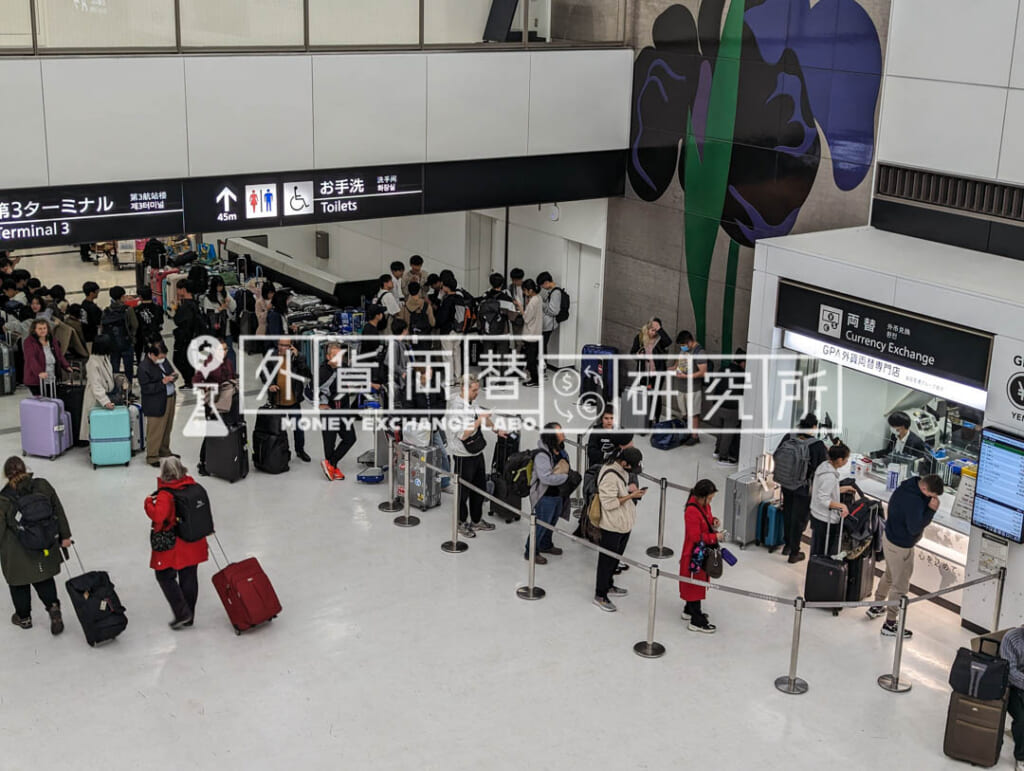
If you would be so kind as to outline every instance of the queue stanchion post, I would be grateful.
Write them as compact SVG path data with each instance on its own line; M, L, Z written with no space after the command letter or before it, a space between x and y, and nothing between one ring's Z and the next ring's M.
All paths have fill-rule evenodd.
M665 529L667 508L667 498L668 482L667 478L663 477L659 480L659 512L658 535L658 544L647 549L646 554L650 557L657 559L664 559L673 556L674 552L672 549L664 546Z
M900 678L903 640L906 624L906 617L909 604L907 595L901 595L899 602L899 613L897 625L895 648L892 673L879 676L877 680L879 686L884 690L894 693L904 693L910 691L912 687L910 682Z
M421 523L419 518L410 514L412 493L411 492L411 478L412 450L411 446L407 446L404 454L403 495L403 513L394 519L394 525L401 527L413 527Z
M994 616L992 626L993 633L999 630L1002 604L1003 600L1006 571L1006 567L1000 567L998 572L997 591L994 610Z
M586 468L584 464L585 456L585 448L582 441L576 441L576 462L575 469L582 475ZM570 506L572 510L578 510L582 508L584 501L582 494L582 486L578 486L574 495L570 501Z
M452 497L453 502L452 509L451 534L451 540L444 542L441 547L444 552L451 553L460 553L465 551L469 548L467 543L458 539L458 531L460 486L461 481L457 475L453 474L450 477L452 486L454 487Z
M388 499L378 505L378 509L383 512L390 513L395 513L401 511L403 507L402 502L397 495L396 484L394 469L396 462L396 458L395 445L391 436L387 434L388 454L388 472L387 477L388 495Z
M649 569L650 573L649 602L647 632L646 639L636 643L633 647L635 653L644 658L659 658L665 654L666 650L664 646L654 640L658 579L660 570L657 564L652 564Z
M793 695L801 695L806 693L809 688L808 683L797 676L797 668L802 619L802 615L805 605L805 598L797 597L794 601L794 620L789 671L787 675L775 679L775 687L781 692Z
M526 600L538 600L544 597L546 593L544 589L535 585L536 548L537 534L537 519L535 514L531 514L530 519L530 532L528 542L528 580L527 585L517 588L516 593L519 598Z

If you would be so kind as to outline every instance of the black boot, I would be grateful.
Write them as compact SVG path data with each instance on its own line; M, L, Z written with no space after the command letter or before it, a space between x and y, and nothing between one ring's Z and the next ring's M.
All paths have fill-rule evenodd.
M19 617L16 613L11 616L11 623L24 629L32 629L32 621L30 616L23 618Z
M48 610L51 624L50 628L51 634L55 636L61 634L64 630L64 626L59 601L51 606Z

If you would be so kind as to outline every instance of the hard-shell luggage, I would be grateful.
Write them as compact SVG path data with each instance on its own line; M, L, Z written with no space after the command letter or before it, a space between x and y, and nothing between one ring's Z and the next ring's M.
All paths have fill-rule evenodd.
M1006 697L995 700L979 700L954 691L950 695L943 749L946 755L954 759L985 767L994 766L999 760L1004 736L1007 707Z
M644 432L648 429L651 423L652 401L653 397L645 386L637 385L626 389L620 398L618 408L619 424L622 429Z
M521 439L519 432L513 432L504 437L499 437L496 441L492 459L491 472L488 478L494 497L513 507L516 511L521 509L521 499L511 491L504 477L504 472L510 457L520 451ZM504 519L507 524L519 520L521 516L490 500L489 505L489 515Z
M423 447L410 445L403 442L399 446L401 460L399 467L402 474L399 478L400 494L410 496L410 505L425 511L441 504L441 473L434 468L441 468L443 449L434 445ZM406 491L401 487L404 483L404 465L406 457L410 458L409 479L409 490Z
M100 466L129 465L132 451L131 418L128 407L117 406L110 410L100 407L93 408L89 414L90 455L94 470Z
M71 381L67 383L60 383L57 387L57 396L63 403L71 418L71 446L84 446L86 442L80 439L80 430L82 425L85 389L84 383Z
M251 557L235 563L229 561L219 541L215 536L219 548L227 565L212 576L212 583L237 634L264 623L270 622L280 614L282 607L271 582L255 557ZM213 555L219 569L220 564Z
M989 638L982 638L979 652L963 647L959 649L950 672L949 683L955 692L976 699L988 701L1000 699L1005 695L1009 680L1009 662L999 656L1000 641ZM983 649L988 645L993 652L988 653Z
M808 602L820 602L841 601L845 600L848 582L848 567L845 560L836 559L832 556L824 555L811 555L808 560L805 582L804 598ZM830 543L830 522L826 534L826 549ZM840 538L837 540L841 543L842 520L840 520ZM833 608L833 615L838 615L839 609Z
M131 437L131 449L132 455L145 449L145 418L142 412L141 404L137 403L128 403L127 408L129 413Z
M41 380L42 393L48 396L34 396L21 400L19 408L22 449L24 454L54 459L70 448L73 439L71 416L65 408L63 402L56 398L56 384L47 379Z
M206 470L210 476L226 480L232 483L246 477L249 471L247 427L244 421L228 426L228 435L223 437L209 437L204 440L206 445L205 462Z
M785 542L785 525L783 513L780 507L768 500L759 505L755 538L756 544L768 547L770 553L774 553L775 549Z
M164 308L168 307L164 301L164 289L165 279L169 276L179 272L179 268L163 268L152 270L150 274L150 287L154 301L159 305Z
M168 310L177 305L177 287L179 283L188 279L188 274L176 273L167 275L163 282L163 288L162 292L163 302L163 307Z
M681 445L686 435L680 431L685 428L685 423L678 419L670 419L672 420L661 421L654 424L650 440L651 446L656 449L663 450L668 450L673 449Z
M83 573L66 581L65 586L88 644L94 647L99 644L115 639L127 626L127 619L125 609L118 596L107 572L103 571L85 571L76 547L75 553ZM68 555L64 549L64 558L67 563Z
M291 458L290 444L287 433L281 429L282 415L274 414L268 410L263 410L257 416L252 443L252 454L253 466L257 469L266 473L277 474L288 472Z
M732 541L743 547L757 540L757 531L763 502L771 501L778 488L765 488L756 474L748 471L734 473L728 477L725 495L725 511L727 519L726 529L731 535Z
M0 341L0 396L13 394L17 386L16 367L14 353L14 349L6 342Z
M857 559L847 559L848 571L848 580L846 596L846 601L859 602L871 595L874 582L876 561L873 550L869 545Z
M506 436L497 438L495 444L492 457L491 471L502 475L509 458L520 451L521 438L519 432L510 432Z
M581 351L582 357L580 365L581 378L580 387L580 404L591 400L597 403L599 396L603 404L610 404L615 390L616 357L619 352L617 348L590 344L584 345Z

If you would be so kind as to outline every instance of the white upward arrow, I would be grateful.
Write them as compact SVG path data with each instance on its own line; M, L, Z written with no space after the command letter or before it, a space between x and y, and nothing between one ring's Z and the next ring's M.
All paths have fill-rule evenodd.
M224 212L227 213L231 211L231 204L237 201L237 197L229 187L225 186L216 198L216 203L222 203L224 208Z

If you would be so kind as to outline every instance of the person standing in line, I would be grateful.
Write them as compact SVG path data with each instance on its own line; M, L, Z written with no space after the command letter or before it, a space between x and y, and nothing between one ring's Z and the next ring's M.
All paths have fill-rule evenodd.
M295 452L296 456L304 462L311 462L311 458L305 451L305 436L300 424L306 382L312 382L312 373L307 362L289 338L279 338L276 343L277 348L276 353L281 362L274 381L268 387L268 396L275 409L286 411L279 414L280 418L294 417L296 421L293 432ZM259 373L260 379L265 382L267 373L261 368Z
M442 290L443 284L440 275L431 273L426 280L426 299L429 302L436 317L440 309L443 298Z
M876 601L898 601L901 596L909 593L915 561L915 547L932 521L940 505L940 498L944 491L942 479L938 475L930 474L922 477L915 476L903 482L892 494L888 503L882 542L882 547L885 558L885 573L879 581L875 597ZM881 635L895 637L898 631L898 607L871 606L865 612L869 618L876 619L885 613L886 619L880 631ZM910 639L913 633L908 629L903 630L903 639Z
M552 422L545 425L544 430L541 434L533 461L533 473L530 490L530 503L538 521L554 526L557 522L564 507L560 487L569 481L571 471L567 454L564 447L565 438L560 424ZM553 544L552 531L537 524L536 529L536 564L547 564L544 554L561 555L564 551ZM529 560L530 541L528 535L523 558Z
M83 398L81 425L79 427L79 440L87 442L90 438L89 414L95 408L111 410L116 406L112 398L118 389L109 354L111 347L108 336L100 335L94 341L93 346L95 354L86 360L86 386Z
M410 385L412 408L417 411L416 419L419 424L426 424L430 426L429 444L439 448L441 455L441 466L444 472L441 481L442 492L451 492L450 483L451 462L448 452L446 435L439 425L435 425L433 421L438 421L444 417L447 408L443 373L435 371L425 364L419 363L413 366L413 380Z
M550 339L557 330L560 323L557 318L561 310L562 298L562 291L557 285L549 272L545 271L538 275L536 282L541 291L541 295L543 302L543 353L545 357L545 370L554 371L556 367L548 365L546 358L550 352Z
M706 382L705 377L710 367L702 346L689 331L683 330L677 336L676 340L680 354L675 371L675 377L680 381L677 402L681 417L691 425L694 433L684 441L683 445L690 446L700 444L699 428L703 407L703 390Z
M260 288L260 293L255 302L255 313L257 321L257 325L255 335L260 336L270 334L268 331L268 315L271 309L271 305L276 292L274 284L267 280Z
M741 418L746 379L745 372L745 349L739 347L735 352L733 361L723 369L723 377L715 380L715 386L721 393L721 400L712 419L714 426L720 430L713 455L718 465L727 466L734 466L738 464ZM709 387L708 394L713 395Z
M23 629L32 628L30 587L34 590L49 614L51 635L59 635L64 629L60 603L54 578L61 571L62 555L58 545L65 549L70 548L72 535L64 509L59 497L49 482L28 472L23 459L12 455L5 462L3 470L7 483L0 493L0 566L9 588L15 611L11 619L12 624ZM51 549L41 551L25 548L13 526L17 512L27 506L48 508L57 518L57 536Z
M446 276L442 281L442 287L441 291L442 301L438 312L435 317L438 327L438 334L445 337L441 342L441 348L449 357L451 372L454 381L459 381L463 371L463 335L457 321L457 309L461 301L458 291L458 284L453 276Z
M711 502L718 490L710 479L700 479L694 486L685 507L685 537L680 560L680 575L708 583L710 579L702 564L697 564L695 551L699 545L712 546L718 544L718 532L721 522L711 514ZM679 587L680 598L686 603L680 617L688 622L688 630L712 635L717 627L710 622L701 605L706 596L706 587L680 582Z
M497 430L489 413L481 412L474 403L480 391L479 379L472 375L462 375L459 394L450 403L449 419L454 426L450 440L451 451L455 459L455 473L461 482L466 482L480 490L486 489L486 474L485 463L486 439L481 433L485 424L501 436L505 436L505 432ZM471 490L460 484L458 491L459 531L463 537L474 538L477 531L490 531L495 529L495 525L482 519L484 497L475 490Z
M630 492L629 487L631 474L639 474L642 469L642 453L636 447L627 447L612 458L599 472L597 488L601 514L599 526L600 530L599 546L621 557L624 552L636 519L635 501L642 499L646 492L646 487ZM620 560L601 552L598 558L594 604L605 612L614 612L618 609L609 597L625 597L628 593L627 589L614 586L614 576Z
M396 305L400 306L405 296L403 289L404 286L403 281L405 274L405 267L402 261L393 261L390 266L392 282L390 290L395 300Z
M1011 730L1014 741L1014 754L1016 771L1024 771L1024 627L1018 627L1006 633L1001 641L999 655L1009 663L1009 678L1008 711L1012 719Z
M383 323L380 327L382 334L388 334L391 320L399 315L401 310L400 299L396 297L394 289L396 282L393 276L386 274L382 274L379 279L379 290L372 303L382 307L384 312L384 318Z
M152 291L150 287L144 286L139 291L140 303L135 309L135 314L138 324L135 339L136 366L140 363L145 354L146 348L150 342L156 339L161 339L164 320L164 309L153 301Z
M420 284L414 280L407 285L409 292L402 305L398 318L406 323L412 336L430 335L436 324L434 310L431 304L422 294ZM430 348L430 342L417 342L416 347L421 350Z
M188 348L193 339L205 333L206 329L199 306L193 296L193 285L188 279L178 283L177 288L178 305L174 315L174 348L173 359L174 365L181 374L183 379L182 390L190 390L195 371L188 359Z
M101 333L109 337L113 351L111 355L112 370L115 375L120 373L123 365L129 391L134 379L134 342L138 332L139 325L134 310L125 305L123 301L126 291L122 286L113 286L109 291L111 303L103 312L101 318Z
M206 537L190 542L174 536L172 548L161 551L152 549L150 566L174 616L169 626L174 631L193 626L198 595L197 565L208 560L208 547ZM191 488L201 487L189 474L178 458L171 456L161 462L157 491L145 499L144 506L146 514L152 522L152 532L157 533L174 532L177 522L177 495Z
M220 364L205 373L197 370L193 383L194 386L214 386L210 388L195 388L196 398L204 401L206 421L215 420L215 414L226 427L236 426L240 421L239 404L240 396L239 381L233 365L228 356L228 346L226 340L219 340L217 344L221 347L222 357ZM199 460L196 470L201 477L210 475L206 466L207 456L207 438L204 437L200 447ZM206 354L205 363L210 365L213 361L213 352Z
M531 279L526 279L523 283L523 287L526 303L523 315L523 324L522 335L542 337L544 320L543 301L539 294L537 284ZM539 365L541 342L524 340L524 355L526 362L527 380L524 384L525 387L538 387L540 378Z
M847 486L841 487L839 483L839 469L846 465L849 459L850 451L846 444L838 443L827 449L827 460L821 463L815 471L811 488L811 499L810 506L812 533L811 556L825 555L832 556L839 551L840 530L838 526L842 518L849 515L848 507L840 500L843 493L855 494L855 488Z
M339 369L345 364L345 349L339 342L331 341L326 344L325 359L319 370L318 397L318 406L321 411L335 411L350 410L352 406L352 398L340 385L338 378ZM340 481L345 479L345 475L338 467L341 461L356 443L357 439L354 428L344 422L344 417L340 417L341 423L339 429L325 428L322 433L324 456L321 467L328 481ZM325 416L326 420L331 421L335 416Z
M780 443L780 448L786 443L792 443L783 451L797 454L797 458L806 458L806 475L801 479L782 479L778 473L776 477L782 490L785 542L782 552L783 556L788 556L788 562L794 564L806 558L801 549L803 534L806 529L810 515L812 482L819 467L828 460L828 452L824 442L817 438L818 420L815 414L809 413L799 421L796 436L787 434ZM781 469L781 464L777 464L777 472Z
M407 298L411 295L420 295L425 287L425 279L428 277L423 272L423 260L422 256L415 254L410 257L410 267L409 271L403 273L400 283L402 298ZM419 287L419 291L413 292L410 287L411 283L416 283Z
M92 281L88 281L83 284L82 290L84 298L80 304L80 318L84 335L84 340L87 348L91 353L91 345L98 332L102 317L102 311L96 303L100 289L98 284Z
M28 336L23 343L24 365L24 383L34 395L40 395L43 380L56 384L59 373L71 373L71 368L58 343L51 338L49 322L41 319L32 322Z
M230 330L230 319L234 317L237 309L237 303L227 291L223 278L219 275L211 276L207 293L202 296L201 309L206 316L209 333L215 337L226 342L227 348L227 356L233 366L237 365Z
M142 412L146 419L146 459L150 466L159 467L161 459L168 457L180 457L170 451L170 443L176 407L176 382L178 374L167 357L167 350L162 340L151 342L147 350L147 356L140 364L138 376L141 392Z
M521 268L513 268L509 274L510 283L508 288L508 292L516 306L518 312L512 321L513 331L516 334L521 334L523 323L522 314L526 304L526 298L523 288L525 273Z

